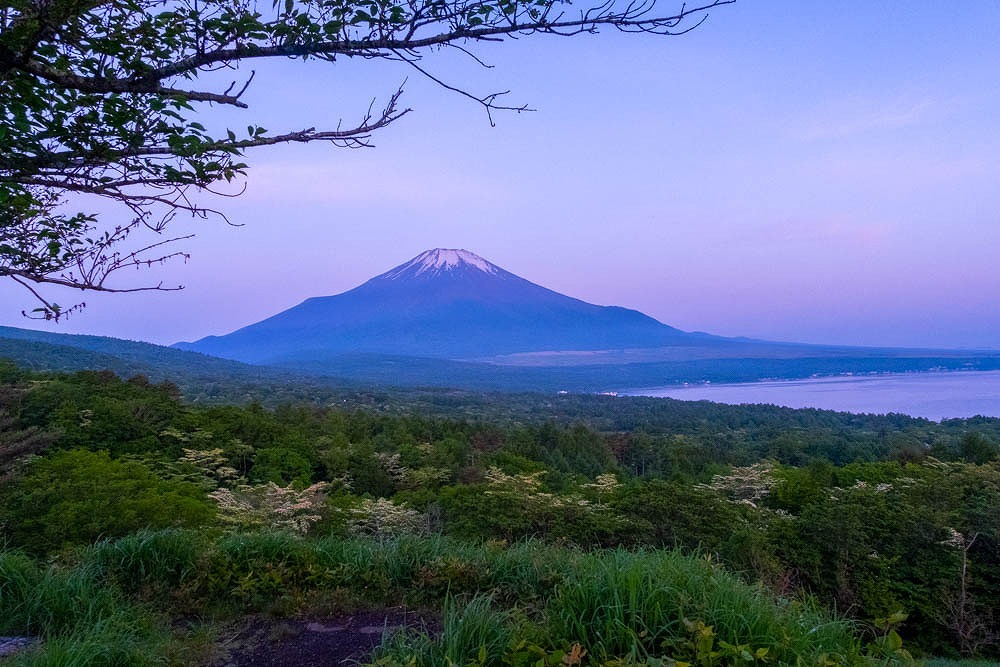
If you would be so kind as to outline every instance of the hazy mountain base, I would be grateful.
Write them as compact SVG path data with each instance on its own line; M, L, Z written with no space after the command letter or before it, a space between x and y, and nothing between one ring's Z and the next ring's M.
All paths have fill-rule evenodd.
M499 391L590 392L613 391L687 383L710 382L716 383L751 382L763 379L795 379L821 375L924 372L934 370L1000 370L1000 357L835 357L698 359L689 361L639 363L612 365L508 366L504 365L381 355L340 355L330 358L283 362L283 367L304 372L317 372L362 382L402 386L434 386Z
M564 359L554 366L523 365L520 359L514 365L385 355L350 354L284 361L282 366L256 366L162 346L105 337L68 335L0 327L0 358L10 358L28 369L69 371L109 369L124 376L143 374L155 381L170 380L183 388L188 396L197 397L197 387L227 385L225 393L231 396L232 384L259 383L316 387L320 391L382 387L431 387L494 391L595 392L700 382L748 382L766 378L792 379L820 375L917 372L933 370L1000 370L1000 354L948 352L935 355L904 351L876 350L884 356L849 356L859 348L839 349L834 356L776 358L756 357L613 364L580 363L567 365Z
M502 424L550 421L563 424L582 423L602 431L642 430L652 433L702 434L710 424L709 432L724 432L764 423L788 430L814 429L818 423L827 430L826 441L836 443L849 459L855 445L840 435L863 433L889 433L914 427L922 431L929 424L926 420L899 415L877 416L848 415L813 409L795 410L773 406L756 406L748 411L738 406L642 397L611 397L592 394L541 394L518 392L484 392L467 389L402 387L297 374L293 371L257 367L148 344L109 338L58 335L15 329L28 340L0 338L0 359L10 358L26 369L65 371L108 369L122 378L141 376L152 382L170 382L185 400L194 404L213 405L257 403L272 407L288 404L305 404L362 410L383 414L462 418ZM379 378L388 378L409 360L398 359L392 364L357 364ZM65 340L94 347L96 351L35 341L36 334L49 340ZM914 441L929 442L926 435L907 436ZM1000 424L999 420L980 420L981 425ZM1000 441L1000 427L994 435ZM831 433L841 434L831 441Z

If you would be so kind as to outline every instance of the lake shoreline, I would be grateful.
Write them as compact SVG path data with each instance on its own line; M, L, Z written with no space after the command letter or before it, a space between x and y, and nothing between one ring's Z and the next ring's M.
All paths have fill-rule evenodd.
M980 416L1000 417L1000 370L935 370L916 372L832 375L795 379L774 379L735 383L709 383L632 388L616 392L621 396L652 396L694 401L704 400L729 404L771 404L794 408L815 408L862 414L880 414L897 413L939 421L944 419Z

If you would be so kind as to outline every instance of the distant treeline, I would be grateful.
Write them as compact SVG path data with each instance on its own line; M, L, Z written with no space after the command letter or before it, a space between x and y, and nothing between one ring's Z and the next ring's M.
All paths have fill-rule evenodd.
M355 393L369 394L373 388L395 403L403 394L405 403L413 401L412 389L458 387L474 392L594 392L695 382L747 382L767 378L802 378L818 375L919 372L933 370L1000 370L1000 354L988 352L927 352L885 349L807 348L814 356L787 358L748 357L626 363L602 365L512 366L444 359L373 354L336 354L323 359L293 362L283 367L257 366L152 344L106 337L59 334L0 326L0 357L15 360L21 367L47 371L112 370L122 376L145 375L155 382L170 380L178 385L188 400L200 403L260 402L269 405L291 402L353 401Z

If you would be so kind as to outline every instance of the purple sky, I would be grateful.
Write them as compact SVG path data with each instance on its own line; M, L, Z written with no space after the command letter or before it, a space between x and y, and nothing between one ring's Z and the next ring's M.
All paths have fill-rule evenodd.
M845 344L1000 348L1000 76L1000 3L986 0L957 3L848 1L832 3L741 1L714 11L703 27L683 37L661 38L604 33L596 37L525 39L476 51L497 67L486 71L450 52L429 54L425 67L478 93L511 89L510 101L535 106L536 113L500 115L494 129L477 106L394 64L369 62L258 64L247 112L214 112L210 125L242 127L254 120L275 131L350 122L408 77L404 103L415 111L376 136L377 148L358 152L307 144L253 152L246 194L217 203L240 228L213 221L178 220L177 233L197 232L190 259L134 279L184 284L184 292L84 297L90 307L50 330L108 335L166 343L227 332L296 304L306 297L342 292L434 246L466 248L532 281L590 302L633 307L681 329L782 340ZM30 295L11 285L0 285L0 325L42 327L19 316ZM49 292L64 304L80 299L77 294Z

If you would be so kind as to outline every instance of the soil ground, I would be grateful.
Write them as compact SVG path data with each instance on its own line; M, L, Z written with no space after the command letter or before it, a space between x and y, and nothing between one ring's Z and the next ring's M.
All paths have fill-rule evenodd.
M287 619L255 618L248 621L243 629L229 645L227 657L215 664L221 667L325 667L358 664L368 657L386 634L406 628L434 631L433 622L429 622L423 614L402 608L360 611L349 615L320 618L295 618Z
M5 637L0 637L0 658L11 656L34 645L37 640L26 637Z

